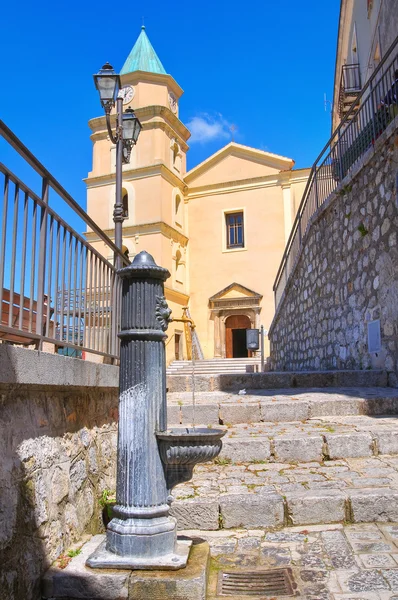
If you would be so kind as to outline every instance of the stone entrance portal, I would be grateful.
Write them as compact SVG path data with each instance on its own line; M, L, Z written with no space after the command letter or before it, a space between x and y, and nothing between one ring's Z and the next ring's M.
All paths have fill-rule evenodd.
M214 357L227 358L247 357L245 330L249 328L260 328L260 316L262 295L238 283L233 283L208 299L211 313L211 318L214 322Z
M251 322L249 317L245 315L231 315L226 319L225 324L226 354L226 358L237 358L248 357L248 352L246 348L246 329L250 329L252 327Z

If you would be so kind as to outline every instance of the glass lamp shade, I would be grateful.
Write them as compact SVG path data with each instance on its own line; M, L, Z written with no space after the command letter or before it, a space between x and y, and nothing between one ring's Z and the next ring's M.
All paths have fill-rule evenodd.
M116 74L112 66L107 62L98 73L93 76L95 85L99 93L101 103L104 107L108 102L114 102L120 87L120 78L118 74Z
M129 140L136 144L138 138L141 130L142 126L139 120L136 116L132 108L127 108L123 115L123 140Z

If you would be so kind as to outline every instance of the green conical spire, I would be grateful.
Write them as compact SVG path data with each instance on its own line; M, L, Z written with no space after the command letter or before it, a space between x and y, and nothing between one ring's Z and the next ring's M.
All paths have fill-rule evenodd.
M135 44L123 66L120 72L121 75L137 71L142 71L160 74L167 74L153 47L150 42L145 30L144 24L141 29L141 32Z

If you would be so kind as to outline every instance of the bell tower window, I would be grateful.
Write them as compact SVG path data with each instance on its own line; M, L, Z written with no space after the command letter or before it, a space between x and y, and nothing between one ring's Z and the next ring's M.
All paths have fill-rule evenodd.
M128 198L128 194L126 190L123 189L122 194L123 215L124 218L128 218L129 214Z
M181 198L181 197L178 193L175 198L174 217L175 224L182 228L183 225L183 204Z
M178 172L182 171L181 170L182 160L182 156L181 152L180 147L176 139L171 140L171 158L172 168Z

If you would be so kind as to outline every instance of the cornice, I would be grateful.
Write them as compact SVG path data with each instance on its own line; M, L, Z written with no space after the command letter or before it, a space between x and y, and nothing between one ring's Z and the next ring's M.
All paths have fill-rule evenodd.
M165 285L164 288L165 292L165 296L167 300L174 301L183 304L187 305L190 297L188 294L187 294L174 289L170 288Z
M161 176L172 185L179 188L182 192L186 189L186 185L183 180L170 170L163 162L159 162L152 165L127 170L123 170L123 181L132 181L152 177ZM97 176L89 176L83 179L86 184L88 189L99 187L106 185L115 185L115 173L108 173L108 174Z
M231 191L236 192L246 191L254 189L280 186L285 187L294 183L305 182L308 178L310 172L310 168L293 171L283 171L277 174L270 175L233 181L221 182L214 184L209 184L204 186L192 187L188 185L188 189L185 193L188 201L192 200L196 198L210 195L231 193Z
M188 237L180 231L165 222L159 221L156 222L123 226L123 234L124 238L128 237L148 235L159 233L179 244L183 247L186 247L188 243ZM84 233L89 242L100 242L101 240L98 235L91 231L89 231ZM114 232L114 228L109 229L104 229L104 232L112 239Z
M159 124L163 122L173 134L177 133L180 137L182 143L186 143L191 134L188 129L169 108L161 105L153 105L135 109L135 112L143 127L143 130L148 129L151 121ZM88 124L92 132L90 138L94 141L107 138L108 136L105 116L99 116L89 120ZM116 118L116 114L111 114L111 123L115 127Z

